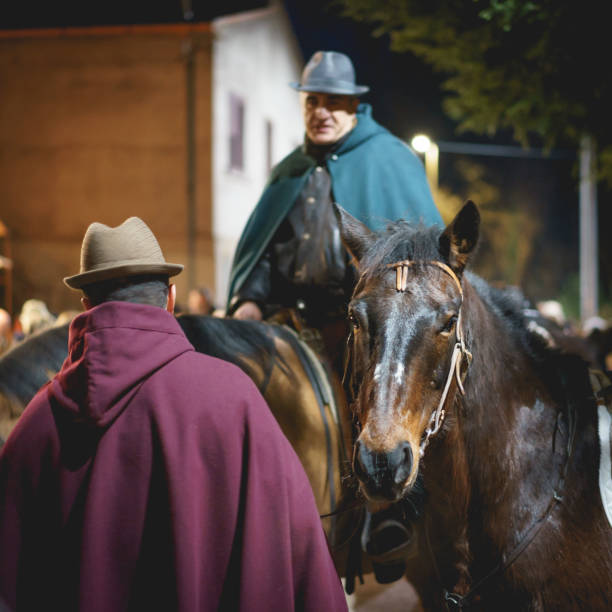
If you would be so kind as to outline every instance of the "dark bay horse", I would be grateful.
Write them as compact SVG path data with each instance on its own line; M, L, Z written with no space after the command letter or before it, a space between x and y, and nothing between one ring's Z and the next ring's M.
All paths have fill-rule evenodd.
M399 221L376 235L342 209L336 208L343 240L358 266L360 276L348 309L353 328L349 351L350 384L359 432L354 446L353 465L363 495L373 503L389 503L410 497L418 487L424 487L426 499L423 517L415 524L419 551L407 572L426 609L527 610L612 610L612 530L603 509L598 483L600 449L597 427L597 407L586 363L578 357L549 347L538 334L531 332L513 295L493 287L464 269L477 244L480 218L476 206L469 201L445 229L415 227Z
M252 378L266 399L270 408L303 464L314 493L319 512L325 515L353 504L355 488L347 485L343 467L350 463L350 433L347 407L339 378L328 368L328 388L321 388L321 380L314 373L313 355L291 330L283 326L257 322L223 319L200 315L179 315L177 319L187 337L198 351L235 363ZM68 328L68 324L32 335L0 357L0 440L8 436L30 399L60 368L67 355ZM351 511L323 519L323 525L330 541L339 575L345 575L349 541L354 533L355 512ZM367 572L367 559L362 566Z

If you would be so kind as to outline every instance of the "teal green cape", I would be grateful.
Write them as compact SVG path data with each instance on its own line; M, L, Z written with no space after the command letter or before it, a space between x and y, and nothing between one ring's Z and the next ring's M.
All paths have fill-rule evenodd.
M375 121L371 115L371 106L361 103L357 111L358 123L326 163L331 176L334 201L373 230L381 229L387 222L402 219L412 222L422 222L427 225L442 224L442 219L433 201L421 161L408 146ZM248 220L237 247L231 269L228 300L238 291L263 253L280 224L290 210L317 162L299 146L276 166L260 199Z

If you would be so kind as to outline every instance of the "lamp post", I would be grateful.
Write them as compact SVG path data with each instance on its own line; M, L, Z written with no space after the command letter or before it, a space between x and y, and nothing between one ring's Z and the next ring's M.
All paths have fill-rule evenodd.
M424 155L426 175L435 201L437 197L438 187L438 175L439 153L439 146L434 142L425 134L417 134L412 138L411 143L412 147L418 152Z
M579 263L580 267L580 315L583 323L589 318L598 315L598 240L597 217L597 187L595 167L595 145L592 137L586 135L581 139L580 152L580 221L579 225L580 237L579 243L580 247Z

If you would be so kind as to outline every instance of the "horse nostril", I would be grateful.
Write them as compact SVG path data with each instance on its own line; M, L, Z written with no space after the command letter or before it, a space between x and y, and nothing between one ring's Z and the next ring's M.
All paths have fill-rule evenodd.
M400 443L393 453L396 460L395 462L396 468L394 475L394 482L397 484L403 484L409 477L412 469L413 459L412 449L409 442L405 441Z
M412 448L409 442L405 442L403 443L404 449L405 461L411 465L412 463Z
M355 444L353 466L355 473L360 480L363 480L367 478L367 473L366 468L364 464L364 459L368 458L363 456L364 450L363 446L359 440Z
M372 451L367 445L357 441L354 448L353 468L356 475L368 496L393 501L397 500L403 492L405 484L411 473L413 465L413 456L411 447L408 442L402 442L390 451Z

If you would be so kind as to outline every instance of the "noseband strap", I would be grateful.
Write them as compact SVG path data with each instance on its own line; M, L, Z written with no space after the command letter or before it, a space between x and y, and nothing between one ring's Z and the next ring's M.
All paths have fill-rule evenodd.
M472 360L472 353L466 348L462 326L462 315L463 291L460 280L452 269L441 261L417 262L409 260L404 260L387 265L386 267L396 269L396 291L405 292L407 287L408 269L411 265L418 263L437 266L453 279L459 291L461 300L458 312L455 330L456 340L446 381L438 406L432 414L420 447L420 456L422 457L431 437L438 433L446 417L445 405L453 378L456 380L457 386L461 394L465 395L463 384L467 371Z

